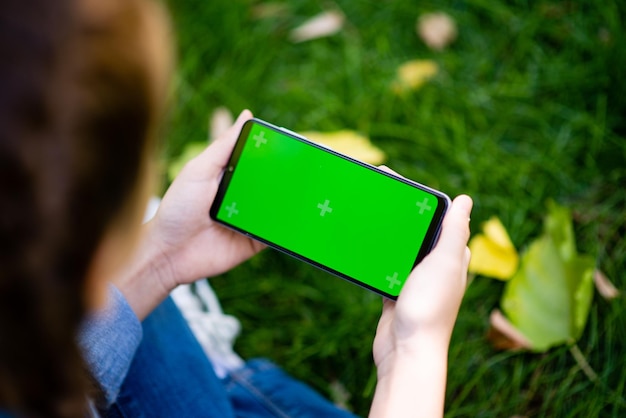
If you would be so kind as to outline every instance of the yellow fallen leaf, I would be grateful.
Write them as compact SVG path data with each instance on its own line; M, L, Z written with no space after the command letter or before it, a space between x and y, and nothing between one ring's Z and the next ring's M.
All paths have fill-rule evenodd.
M367 137L350 130L339 130L341 131L328 132L324 133L320 132L303 132L302 135L312 141L328 147L336 151L347 155L358 160L374 165L382 164L386 159L385 153L380 149L373 145Z
M340 31L343 26L345 18L341 12L337 10L332 10L324 12L313 17L291 31L290 36L290 40L295 43L302 42L332 35Z
M482 225L482 229L483 233L475 236L470 240L469 245L472 255L469 266L469 272L503 280L508 280L514 275L518 268L519 261L519 257L503 225L497 217L493 217Z
M455 21L448 15L445 13L439 12L437 13L430 13L420 16L417 23L417 32L419 36L428 47L434 50L442 50L457 38L457 27Z
M499 219L497 217L493 217L482 225L482 229L484 234L499 247L507 249L515 250L506 230Z
M396 80L392 83L392 88L395 93L400 94L409 91L413 91L418 89L427 81L436 75L438 71L438 66L433 60L411 60L398 67Z

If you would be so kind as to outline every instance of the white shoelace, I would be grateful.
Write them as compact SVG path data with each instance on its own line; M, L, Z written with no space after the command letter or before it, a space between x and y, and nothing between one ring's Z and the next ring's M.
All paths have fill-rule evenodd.
M245 362L233 351L233 344L241 329L241 325L235 317L224 314L216 295L206 280L201 280L192 285L181 285L174 290L171 295L212 364L216 375L221 378L225 377L229 372L242 367ZM195 287L195 295L191 287Z

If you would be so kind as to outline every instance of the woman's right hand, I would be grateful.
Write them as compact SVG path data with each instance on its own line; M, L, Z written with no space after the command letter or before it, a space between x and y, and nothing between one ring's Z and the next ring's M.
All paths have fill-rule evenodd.
M370 416L442 416L447 368L447 351L452 331L467 284L467 271L470 255L467 245L469 237L469 219L473 201L467 196L462 195L455 199L443 222L440 238L432 252L419 263L408 278L397 301L385 300L374 343L374 358L378 371L378 382Z

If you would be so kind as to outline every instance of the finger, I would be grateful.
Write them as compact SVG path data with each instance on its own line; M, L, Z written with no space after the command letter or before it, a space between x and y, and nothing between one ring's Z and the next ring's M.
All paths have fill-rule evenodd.
M222 134L217 138L217 141L223 141L232 143L233 146L236 141L238 135L242 128L244 123L248 120L253 118L252 113L248 109L244 109L239 115L231 127L229 128Z
M469 285L468 278L468 273L467 275L470 260L471 258L471 252L468 246L465 249L465 254L463 262L463 272L461 276L463 281L463 284L466 289Z
M398 177L405 178L405 177L401 175L392 169L385 165L381 165L377 167L380 169L380 170L390 174L392 174Z
M232 126L218 138L216 140L209 148L213 159L215 163L221 163L221 167L225 166L235 144L238 138L240 132L245 122L253 117L252 113L248 110L244 110L240 114Z
M240 114L232 126L218 138L201 154L200 158L203 166L209 176L214 177L219 175L227 163L237 140L240 132L245 122L253 117L252 113L248 110L244 110Z
M392 313L396 306L396 302L392 300L385 297L383 297L383 308L380 314L381 316L381 320L385 315L389 315Z
M460 258L465 256L465 250L469 237L469 220L473 204L471 197L464 195L460 195L453 201L450 209L446 215L443 222L441 234L438 242L433 252L443 252L449 254L456 255Z

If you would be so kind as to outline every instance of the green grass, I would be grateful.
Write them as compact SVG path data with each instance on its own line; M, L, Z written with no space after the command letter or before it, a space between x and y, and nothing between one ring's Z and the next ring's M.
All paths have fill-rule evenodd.
M177 157L186 142L205 139L208 114L219 105L237 112L248 107L260 118L297 130L356 129L366 134L390 156L387 164L404 175L454 195L468 192L474 199L473 230L493 214L501 218L519 250L538 234L548 198L573 208L579 250L596 255L599 267L626 291L626 117L626 37L623 27L626 16L625 3L606 1L549 2L476 0L471 2L337 1L348 22L344 30L332 37L295 45L288 41L289 30L324 8L325 1L285 1L286 13L273 19L255 20L250 9L259 2L223 0L188 0L170 3L180 46L176 96L168 138L167 158ZM351 394L350 405L359 414L366 416L376 380L370 349L381 304L379 297L270 250L212 282L227 311L241 318L244 330L236 346L244 357L266 356L326 394L332 381L340 381ZM591 382L579 368L566 346L542 354L516 354L494 351L485 338L490 310L497 307L503 284L478 277L469 288L452 338L446 413L451 417L563 416L567 417L626 416L626 300L622 297L609 303L595 295L587 327L578 345L601 382ZM443 53L430 52L415 35L414 26L419 13L441 9L452 15L459 25L459 39ZM441 68L436 78L415 93L402 98L392 94L389 87L399 63L416 58L434 59Z

